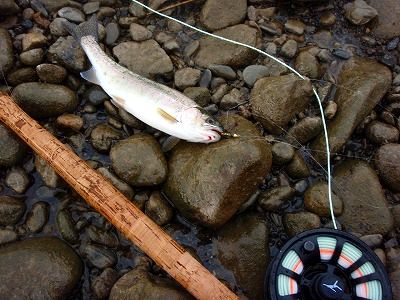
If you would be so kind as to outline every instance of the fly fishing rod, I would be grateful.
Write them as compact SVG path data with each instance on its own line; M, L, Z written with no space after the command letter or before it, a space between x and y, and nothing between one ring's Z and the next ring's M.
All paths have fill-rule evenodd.
M194 296L199 299L210 299L210 295L215 299L226 300L238 300L237 296L232 292L185 250L102 176L91 168L69 148L59 141L55 137L23 111L13 100L10 96L0 93L0 120L30 146L33 150L50 164L59 175L95 209L100 213L132 242L135 244Z
M324 228L306 231L290 239L270 264L267 271L264 287L264 299L269 300L386 300L393 299L390 283L385 268L378 257L366 244L356 237L348 233L338 230L333 208L330 151L328 131L321 100L314 86L313 92L318 102L324 133L327 161L328 200L331 218L334 229L328 229ZM203 30L155 10L137 0L130 0L155 14L174 21L208 36L236 45L248 48L272 59L287 68L303 80L308 80L291 66L271 55L253 46L229 39Z

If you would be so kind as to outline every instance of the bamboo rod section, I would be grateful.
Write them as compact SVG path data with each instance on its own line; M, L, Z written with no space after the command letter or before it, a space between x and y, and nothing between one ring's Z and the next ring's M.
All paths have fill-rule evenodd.
M239 298L217 279L195 259L131 202L103 177L88 166L86 162L81 159L16 105L12 98L7 95L0 95L0 120L5 124L22 139L37 153L49 163L64 180L82 196L89 204L106 218L131 241L134 243L194 296L199 299L220 299L226 300Z

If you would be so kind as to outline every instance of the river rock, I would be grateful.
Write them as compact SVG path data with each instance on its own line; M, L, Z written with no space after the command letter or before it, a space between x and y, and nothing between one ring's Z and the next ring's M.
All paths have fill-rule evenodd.
M17 240L17 233L14 231L10 229L0 229L0 245L12 242L16 240Z
M44 55L44 50L41 48L37 48L35 49L29 50L20 54L20 60L23 64L31 66L35 66L39 64L42 60Z
M330 210L328 198L328 185L323 182L317 182L311 186L307 189L304 195L304 204L307 210L316 214L321 217L330 217ZM332 199L335 216L340 216L343 211L343 201L334 193L332 193Z
M0 68L6 73L11 69L14 63L14 57L12 41L10 36L7 30L2 28L0 28Z
M97 227L93 225L90 225L87 229L87 233L91 241L97 244L100 244L111 248L115 248L118 246L119 242L117 235L113 232L109 230L104 230Z
M58 63L70 70L75 72L79 72L84 71L87 67L87 61L85 53L82 49L76 42L72 36L66 37L60 37L50 46L48 50L47 55L48 60L52 63Z
M283 165L291 161L295 153L294 149L291 145L287 143L277 142L272 147L273 163L279 165Z
M233 45L217 39L208 36L200 39L200 48L194 58L196 64L201 67L206 68L212 64L227 65L233 67L238 67L250 64L253 59L257 57L257 53L252 50L237 45ZM259 31L256 29L247 25L241 24L233 26L215 32L217 35L253 46L260 47L261 40Z
M201 71L193 68L184 68L176 71L174 77L174 81L175 85L178 89L183 90L186 88L195 86L199 82L201 74Z
M315 229L321 227L321 222L319 216L313 213L309 212L298 212L294 213L288 213L284 216L283 221L287 234L291 237L301 233L308 230Z
M67 72L65 68L61 66L53 64L49 64L45 63L41 64L36 67L36 71L39 77L42 82L51 83L57 84L62 82L66 77L67 76Z
M265 192L264 192L259 196L258 201L261 207L265 210L271 212L278 211L285 202L290 200L295 196L296 192L296 190L289 186L281 186L274 188Z
M146 202L145 207L145 211L148 216L156 223L160 226L162 226L166 224L172 219L173 215L173 209L163 197L160 192L157 191L152 193L148 201Z
M24 213L26 208L24 201L18 198L13 197L9 196L0 196L0 225L4 226L13 225L17 223L20 220Z
M346 63L340 74L338 82L339 87L335 97L335 101L338 106L338 112L328 125L328 129L331 152L335 153L340 152L343 146L350 137L356 128L372 110L386 93L391 84L391 73L388 68L372 60L356 58ZM315 152L314 158L320 163L326 164L325 145L325 138L323 133L312 143L311 147Z
M48 221L50 209L50 205L46 202L39 201L34 204L33 205L30 211L27 216L25 223L26 227L29 232L35 233L41 231Z
M89 261L91 265L97 268L102 269L113 267L117 262L117 257L115 253L111 250L99 245L91 244L87 244L83 250L83 251L86 257Z
M392 229L393 225L393 218L388 206L388 204L376 173L366 162L357 160L347 160L335 167L334 176L334 192L344 201L344 208L343 213L338 220L342 223L347 230L358 233L363 235L367 234L378 233L384 235Z
M124 42L119 44L113 48L113 53L118 59L120 64L125 66L132 71L139 74L150 78L159 75L165 75L171 73L173 70L173 66L171 60L164 50L159 45L155 40L151 39L139 43L135 42Z
M320 117L305 117L298 122L292 127L288 131L286 136L286 140L290 143L295 144L293 145L299 146L303 145L311 140L317 136L322 130L322 121Z
M373 34L380 38L386 39L390 39L400 35L400 20L398 16L400 15L400 6L397 0L369 0L368 3L377 10L378 16L375 20L376 25L372 27Z
M316 78L318 78L319 74L319 64L317 59L316 56L311 54L310 51L302 51L297 55L294 66L297 71L304 76L315 79Z
M24 169L20 167L18 167L11 169L11 170L7 175L5 181L6 185L12 189L16 192L20 194L24 193L28 187L30 182L28 175Z
M61 210L57 213L56 221L58 231L63 239L72 244L74 244L78 242L79 238L79 234L75 228L75 224L70 212L65 209Z
M367 23L377 16L378 14L377 10L373 7L367 4L365 1L361 0L355 0L354 2L348 3L344 5L345 15L347 19L351 22L356 25L363 25Z
M302 112L310 103L312 92L311 82L303 80L292 74L282 76L261 78L257 81L251 93L250 102L254 117L268 130L274 133L280 133L282 130L296 114Z
M2 0L0 3L0 16L7 16L15 14L17 14L20 10L18 6L15 2L14 0Z
M55 188L60 187L63 183L63 181L51 166L42 158L39 155L35 154L35 167L37 172L38 172L46 186L50 187L51 188Z
M298 45L296 41L292 39L287 40L282 46L280 50L281 55L288 58L292 58L296 55L297 51Z
M394 126L378 121L374 120L376 121L373 121L367 126L366 131L366 135L369 140L374 143L380 145L390 143L396 143L399 139L399 130Z
M107 168L103 167L97 169L97 171L105 177L121 192L129 199L132 199L134 195L134 190L128 184L121 180L115 175L108 170Z
M45 118L57 116L66 112L71 112L78 106L78 101L74 92L65 86L59 85L35 82L31 82L29 83L23 83L15 87L12 94L17 104L21 106L23 110L33 117L36 118Z
M200 21L208 30L213 31L241 23L245 18L247 10L247 0L238 0L234 1L228 0L208 0L203 6L200 16Z
M161 299L176 300L186 300L193 299L189 294L180 288L172 281L149 273L146 265L140 265L126 274L119 279L112 288L109 298L109 300L140 300L144 299L149 300L157 300Z
M32 32L24 35L22 39L22 49L23 51L27 51L36 48L40 48L46 46L47 42L47 38L40 32Z
M399 166L400 158L400 144L388 144L380 147L377 151L374 158L374 163L379 175L380 179L391 189L396 192L400 192L400 170Z
M270 147L265 141L257 139L229 139L207 145L181 142L173 149L169 162L169 174L164 189L165 193L183 215L206 226L216 228L221 226L228 221L249 198L256 191L257 187L263 180L270 170L272 158ZM225 129L243 136L260 136L258 129L249 121L237 115L231 115L220 119Z
M27 68L21 68L9 73L7 77L8 83L13 86L14 86L27 82L33 82L37 80L37 76L36 72L33 68L29 67L25 67Z
M256 81L259 79L270 75L270 71L268 67L261 65L251 65L247 67L246 67L243 72L243 78L247 85L251 87L253 87Z
M92 130L91 135L91 141L94 148L100 152L108 152L110 149L112 144L121 139L122 139L122 133L119 131L105 124L99 124Z
M151 186L160 184L165 181L167 174L167 163L160 146L153 136L146 134L135 134L127 139L120 141L113 146L110 152L110 156L112 164L112 168L119 177L128 183L135 186Z
M56 18L49 24L50 33L55 36L66 36L69 34L64 25L64 22L67 20L63 18Z
M5 245L0 250L0 299L66 299L80 279L83 271L82 263L80 259L69 245L54 237L38 237Z
M144 26L141 25L136 23L132 23L129 30L133 41L139 42L147 40L151 38L152 38L152 32Z
M220 262L225 269L232 272L238 285L244 292L248 299L263 299L263 285L265 273L269 260L268 233L268 227L267 223L262 216L254 214L245 214L237 217L226 225L217 233L217 237L213 241L213 247L215 252L215 256Z
M91 284L91 289L97 300L98 299L108 299L111 289L114 284L118 279L118 272L111 268L105 268L102 273L93 280Z
M184 94L196 102L199 106L204 107L208 105L210 101L211 97L211 95L209 91L206 87L187 87L183 92Z
M0 126L0 167L9 167L16 164L21 162L26 152L27 147L25 145L21 140L5 127L1 123Z
M310 176L310 170L302 154L298 151L296 151L291 161L286 167L285 169L287 173L291 178L298 179L305 178Z
M79 23L84 22L85 20L85 16L83 12L76 8L67 6L60 9L57 14L61 17L66 19L72 22Z
M45 7L48 11L53 12L57 11L61 8L68 5L69 1L70 0L41 0L41 2Z

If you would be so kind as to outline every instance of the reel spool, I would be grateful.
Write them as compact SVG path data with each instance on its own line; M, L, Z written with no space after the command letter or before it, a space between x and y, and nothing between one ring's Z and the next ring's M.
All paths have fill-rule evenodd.
M304 232L290 239L280 251L268 269L265 281L264 299L269 300L333 300L337 299L346 300L392 300L392 292L388 277L384 267L380 260L372 250L363 242L351 234L336 230L323 228Z

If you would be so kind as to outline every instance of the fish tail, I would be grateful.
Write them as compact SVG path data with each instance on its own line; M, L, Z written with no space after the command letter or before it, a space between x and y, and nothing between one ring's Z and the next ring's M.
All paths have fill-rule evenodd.
M64 28L80 43L81 43L81 39L86 36L91 36L94 38L97 43L98 39L98 25L96 15L94 14L90 19L79 26L68 21L65 21L63 24Z

